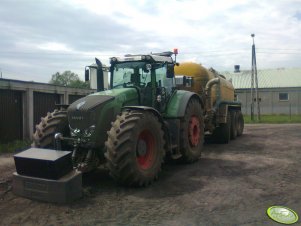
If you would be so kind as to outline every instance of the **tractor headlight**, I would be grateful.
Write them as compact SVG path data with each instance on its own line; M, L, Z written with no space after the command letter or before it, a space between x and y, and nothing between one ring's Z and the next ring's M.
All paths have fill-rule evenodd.
M96 129L95 125L93 125L88 128L89 129L84 130L84 135L85 137L89 137L92 136L95 131L95 127Z
M72 137L76 136L76 137L80 135L81 131L78 129L72 129L70 126L70 130L71 136L74 136Z

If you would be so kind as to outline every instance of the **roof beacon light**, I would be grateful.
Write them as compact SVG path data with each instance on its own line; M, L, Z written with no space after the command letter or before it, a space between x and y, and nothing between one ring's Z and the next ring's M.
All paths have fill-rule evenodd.
M176 48L174 48L173 53L175 54L175 58L174 63L176 63L176 57L178 53L178 49Z

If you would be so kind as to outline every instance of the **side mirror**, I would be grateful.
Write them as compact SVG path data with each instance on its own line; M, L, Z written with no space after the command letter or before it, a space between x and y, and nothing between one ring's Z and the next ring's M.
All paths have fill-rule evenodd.
M172 64L167 64L167 68L166 75L167 78L173 78L174 76L174 65Z
M89 77L90 77L89 74L89 69L85 68L85 81L89 81L90 80Z

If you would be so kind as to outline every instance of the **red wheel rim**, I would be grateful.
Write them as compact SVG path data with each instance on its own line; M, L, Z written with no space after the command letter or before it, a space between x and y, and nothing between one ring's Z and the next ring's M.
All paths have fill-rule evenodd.
M192 146L197 146L199 144L200 140L200 135L201 131L200 128L200 122L198 117L194 116L192 116L189 122L189 132L188 130L189 137L189 141Z
M141 132L138 138L137 145L137 152L136 150L137 157L137 161L140 168L141 169L145 170L150 169L153 165L155 157L155 139L152 133L148 130L145 130Z

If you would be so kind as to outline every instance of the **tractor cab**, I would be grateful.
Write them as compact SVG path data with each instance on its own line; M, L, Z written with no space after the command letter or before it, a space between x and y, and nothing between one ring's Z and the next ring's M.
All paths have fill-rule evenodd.
M172 52L166 52L164 53L145 55L127 55L121 58L115 57L111 58L111 69L110 67L111 78L110 85L111 89L130 88L136 89L139 97L139 106L147 106L155 108L161 113L165 110L167 101L168 101L175 89L174 70L174 62L172 58Z

